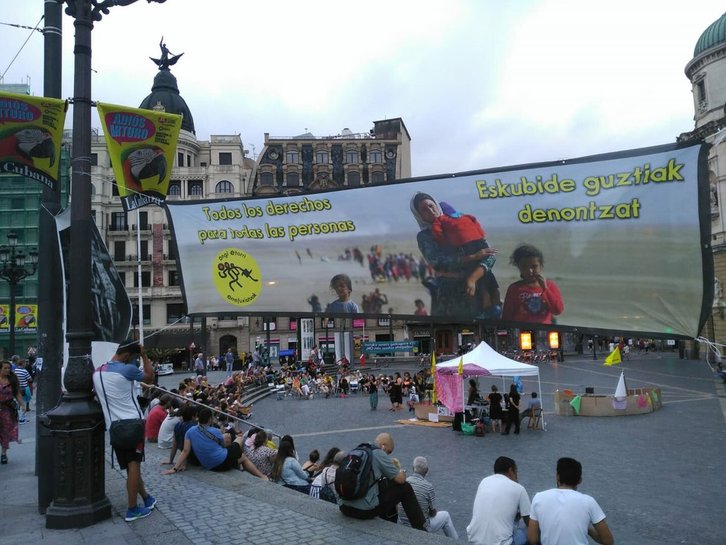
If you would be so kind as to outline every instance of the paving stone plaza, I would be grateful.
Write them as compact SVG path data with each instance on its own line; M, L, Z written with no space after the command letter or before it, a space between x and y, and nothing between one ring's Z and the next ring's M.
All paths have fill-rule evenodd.
M478 481L491 473L494 460L501 455L513 457L519 465L519 479L531 496L555 485L555 461L562 456L572 456L583 463L583 483L578 490L594 496L604 510L617 543L647 545L720 545L724 543L719 517L725 482L723 464L726 441L726 391L704 362L678 359L677 353L659 352L632 358L621 366L603 367L602 359L568 357L561 363L540 368L547 431L522 430L520 436L489 433L483 438L463 435L450 429L400 425L396 421L411 416L407 411L389 412L390 401L381 394L378 411L370 411L367 396L305 400L267 398L255 404L251 420L279 434L292 434L301 460L315 447L323 453L333 445L347 450L385 430L393 435L396 445L394 455L408 468L416 455L425 455L429 461L429 479L435 486L439 510L448 510L463 541ZM81 530L45 530L45 518L37 513L37 485L34 470L34 422L22 426L23 444L10 447L10 464L0 467L0 480L7 491L3 501L6 524L0 535L0 545L36 542L47 544L158 544L305 543L317 544L424 543L449 542L443 535L427 536L380 521L357 521L343 518L334 507L240 473L215 474L196 469L172 476L160 476L160 462L167 453L149 445L142 471L148 487L158 500L157 510L149 518L128 524L119 516L125 509L125 475L106 466L106 491L115 511L112 519ZM595 418L554 416L553 393L557 388L583 392L588 386L603 394L613 394L622 368L630 387L660 387L664 407L655 413L637 416ZM170 388L187 375L180 373L162 379L162 384ZM502 378L480 379L480 390L487 391L493 382L502 387ZM537 388L536 380L524 379L525 393ZM382 371L389 373L413 369L393 366ZM224 373L210 373L210 382L217 383Z

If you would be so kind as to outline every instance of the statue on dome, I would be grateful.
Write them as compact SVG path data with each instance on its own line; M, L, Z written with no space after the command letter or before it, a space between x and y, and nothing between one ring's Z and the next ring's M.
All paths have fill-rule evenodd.
M184 53L176 55L172 54L164 42L163 36L162 36L159 44L161 51L161 58L157 59L152 57L149 58L159 67L159 70L168 70L170 66L174 65L178 60Z

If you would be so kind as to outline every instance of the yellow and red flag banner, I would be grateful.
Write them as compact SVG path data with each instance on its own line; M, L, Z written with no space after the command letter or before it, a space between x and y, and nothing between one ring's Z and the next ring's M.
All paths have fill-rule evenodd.
M58 185L61 145L65 118L66 104L65 100L42 97L33 97L16 93L0 92L0 174L16 175L40 182L55 191Z
M15 331L19 333L35 333L37 330L37 305L16 304L15 309ZM7 303L0 306L0 333L7 333L10 329L10 307Z
M615 347L615 348L608 356L605 360L604 363L605 366L611 366L617 364L621 364L622 360L620 352L619 347Z
M148 204L162 204L167 196L177 143L182 121L182 116L159 111L133 108L102 103L97 103L98 110L121 199L124 209L128 211L143 207Z

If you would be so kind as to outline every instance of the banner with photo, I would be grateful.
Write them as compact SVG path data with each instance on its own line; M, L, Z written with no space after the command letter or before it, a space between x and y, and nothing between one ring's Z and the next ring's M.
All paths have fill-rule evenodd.
M182 121L182 116L159 111L139 109L101 103L96 103L98 109L123 207L127 212L151 204L162 204L166 198L175 157L175 152Z
M415 179L401 182L296 196L165 203L174 234L185 302L189 314L269 314L382 315L430 321L486 320L489 325L514 326L536 323L586 331L640 332L666 336L697 336L711 305L713 282L706 159L708 146L674 144L568 160Z
M0 174L8 174L22 176L41 183L56 191L59 177L60 155L66 108L66 100L43 97L33 97L25 95L0 91Z

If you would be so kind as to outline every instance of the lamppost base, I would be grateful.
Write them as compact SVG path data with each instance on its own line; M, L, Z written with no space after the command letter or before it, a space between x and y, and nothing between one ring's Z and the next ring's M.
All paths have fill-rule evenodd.
M103 498L92 503L85 503L81 505L68 505L58 506L53 504L46 510L46 528L51 529L69 529L86 527L107 519L111 517L111 504L108 498L104 496Z
M89 394L65 393L59 405L46 413L48 426L52 439L54 456L52 473L54 482L53 500L46 511L46 528L57 529L82 528L111 517L111 505L105 493L105 425L100 406Z

